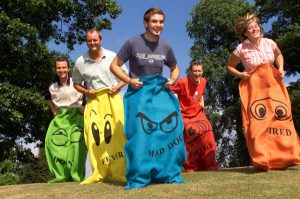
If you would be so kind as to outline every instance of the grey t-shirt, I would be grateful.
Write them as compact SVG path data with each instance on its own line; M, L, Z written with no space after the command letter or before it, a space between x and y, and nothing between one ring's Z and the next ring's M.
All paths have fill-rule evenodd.
M166 65L170 68L177 64L177 61L175 57L172 49L170 45L165 41L159 38L158 42L150 42L144 38L144 34L136 36L130 39L124 44L120 50L117 55L125 64L129 59L129 65L130 69L129 76L135 78L135 77L146 76L156 74L163 74L163 66Z

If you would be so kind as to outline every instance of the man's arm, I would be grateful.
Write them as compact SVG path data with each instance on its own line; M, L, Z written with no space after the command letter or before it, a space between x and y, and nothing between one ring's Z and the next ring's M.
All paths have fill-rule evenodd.
M203 94L200 100L200 104L204 109L204 97Z
M52 101L53 100L46 100L47 104L51 111L54 117L56 116L57 112L58 111L56 107Z
M127 84L127 83L121 80L120 80L117 85L116 85L109 90L109 93L112 94L113 94L119 90ZM121 71L125 74L128 74L128 71L125 65L126 64L124 64L120 66Z
M81 59L82 58L78 58L76 62L75 61L75 66L73 71L72 74L73 85L76 90L81 93L90 98L95 98L96 96L95 90L88 90L81 84L84 80L82 76L81 71L79 69L81 64L82 66L83 62Z
M169 78L168 82L165 83L165 87L167 88L171 88L169 87L172 86L175 84L179 77L180 73L180 71L178 66L177 64L171 68L170 69L170 80Z
M110 66L110 69L113 74L118 78L125 83L127 83L132 86L132 87L136 89L140 88L143 84L143 83L138 80L140 79L133 79L131 78L120 69L122 68L120 68L124 63L117 55L112 62Z
M89 90L85 89L83 85L78 83L73 83L74 88L79 92L82 93L90 98L95 98L96 96L95 90Z
M125 83L125 82L121 80L117 85L109 89L111 90L107 91L111 94L113 94L126 85L128 83Z

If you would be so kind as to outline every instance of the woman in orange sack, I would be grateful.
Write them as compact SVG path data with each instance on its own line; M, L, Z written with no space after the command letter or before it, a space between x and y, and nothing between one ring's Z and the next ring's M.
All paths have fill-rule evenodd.
M239 44L230 56L227 63L227 71L231 74L241 79L239 87L241 102L243 122L243 126L248 149L253 165L257 169L262 170L283 169L300 163L300 153L299 138L293 124L290 101L286 88L282 80L284 76L284 60L280 50L277 45L273 40L262 37L259 19L253 14L248 14L237 19L235 23L235 31L242 43ZM244 66L244 71L240 72L235 67L240 63ZM275 61L277 68L272 65Z

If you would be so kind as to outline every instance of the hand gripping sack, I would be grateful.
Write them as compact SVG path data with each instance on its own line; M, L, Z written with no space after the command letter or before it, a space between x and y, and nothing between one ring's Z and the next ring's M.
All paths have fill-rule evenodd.
M186 157L183 135L183 124L178 101L172 92L163 86L168 80L160 75L142 76L140 80L144 83L140 89L136 90L129 87L124 97L125 117L125 134L128 140L125 145L126 163L127 163L126 176L128 184L125 189L137 188L145 186L152 182L175 183L180 183L184 182L181 176L181 167Z
M248 150L254 166L256 168L262 170L283 169L296 164L300 164L300 153L299 138L293 124L291 108L289 96L286 88L280 76L279 71L269 64L265 64L258 66L250 73L252 74L248 80L242 80L239 85L239 89L241 100L243 124Z
M89 154L92 171L92 175L83 181L81 184L89 184L102 181L126 181L125 175L126 163L124 151L124 145L126 141L124 133L124 116L123 101L121 95L117 94L112 95L108 93L108 88L103 90L97 91L97 95L95 99L89 99L86 106L84 116L85 121L84 130L84 134Z

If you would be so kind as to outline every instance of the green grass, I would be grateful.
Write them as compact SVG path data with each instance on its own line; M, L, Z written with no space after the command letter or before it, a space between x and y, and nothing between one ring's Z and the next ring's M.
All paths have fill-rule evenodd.
M100 198L106 198L110 199L117 198L137 198L141 199L154 198L180 198L185 199L189 198L222 199L233 199L237 198L248 199L254 199L258 198L269 199L300 199L300 165L286 170L266 172L258 172L251 167L247 167L224 169L218 171L191 173L193 174L183 173L183 176L187 183L182 184L152 184L144 188L136 189L125 191L123 187L125 183L100 183L88 185L80 185L77 183L69 183L49 184L45 183L1 186L0 193L1 198L62 198L89 198L93 199Z

